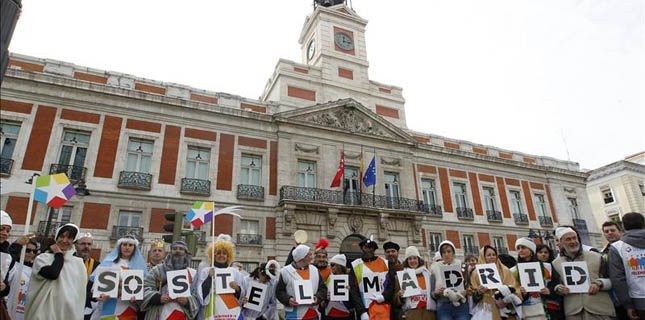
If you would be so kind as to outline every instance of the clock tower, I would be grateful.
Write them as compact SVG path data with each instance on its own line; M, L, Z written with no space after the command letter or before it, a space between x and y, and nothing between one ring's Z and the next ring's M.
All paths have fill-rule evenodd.
M301 47L301 63L295 63L281 58L272 77L267 84L261 99L265 101L279 101L281 112L318 103L324 103L341 99L352 98L399 127L406 128L404 102L401 88L369 80L365 35L365 28L368 21L361 17L342 0L314 0L314 12L306 17L298 40Z

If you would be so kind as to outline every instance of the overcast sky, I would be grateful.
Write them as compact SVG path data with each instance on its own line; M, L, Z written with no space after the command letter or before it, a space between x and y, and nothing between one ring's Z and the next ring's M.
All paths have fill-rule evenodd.
M582 168L592 169L618 160L645 149L645 5L643 0L519 0L497 1L467 0L387 1L383 0L353 0L353 7L368 23L366 37L370 79L402 87L405 99L408 127L415 130L523 152L579 162ZM279 58L301 62L298 37L306 15L313 9L311 0L246 1L82 0L23 0L23 10L10 46L11 52L71 62L80 65L254 98L259 97Z

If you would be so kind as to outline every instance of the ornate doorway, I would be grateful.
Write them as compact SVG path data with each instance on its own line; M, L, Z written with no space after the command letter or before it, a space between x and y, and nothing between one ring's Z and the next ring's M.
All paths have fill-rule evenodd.
M362 252L359 245L360 242L366 238L359 234L351 234L345 238L342 242L340 246L340 254L344 254L347 259L348 266L351 266L351 262L356 259L362 257Z

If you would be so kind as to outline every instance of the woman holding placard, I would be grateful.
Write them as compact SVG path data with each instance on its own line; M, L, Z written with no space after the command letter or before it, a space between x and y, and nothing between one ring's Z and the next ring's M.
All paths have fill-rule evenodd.
M406 250L403 265L405 269L397 273L397 282L395 288L395 303L403 304L402 309L406 320L428 319L435 320L436 303L432 297L435 285L435 281L430 272L425 266L425 262L420 256L418 249L413 246L409 246ZM415 276L412 280L413 287L405 284L410 281L406 281L406 272L409 276L410 272ZM406 290L414 290L419 293L412 295L406 294Z
M483 285L480 276L481 273L476 270L471 274L471 282L473 289L473 303L474 303L472 319L477 319L488 320L492 319L496 320L501 319L517 319L514 315L502 317L500 310L506 308L507 303L502 300L494 298L498 290L490 289ZM484 264L494 264L496 268L498 279L503 290L507 292L506 300L519 299L515 293L507 293L513 291L518 292L518 285L509 269L502 264L498 258L497 250L489 245L485 245L480 251L480 255L478 261L478 266Z
M263 295L264 299L261 303L260 308L251 308L249 304L249 299L251 299L250 303L256 305L261 302L254 300L255 295L250 297L245 297L242 299L243 307L242 313L245 320L275 320L276 306L275 290L278 282L279 266L278 262L274 260L268 261L270 262L260 264L251 274L244 279L244 286L250 294L256 291L253 288L254 284L257 283L261 284L264 292Z
M554 283L559 283L559 277L553 270L551 263L555 259L554 252L551 248L543 244L538 244L536 247L536 256L538 261L543 262L546 270L545 277L546 285L548 286ZM563 297L551 290L550 295L543 298L546 305L546 311L550 320L564 320L565 318L563 307ZM558 279L554 280L554 276Z
M144 277L148 276L147 265L139 249L139 242L135 237L128 235L118 240L116 248L101 261L100 267L115 267L124 270L144 270ZM126 315L137 315L139 308L136 298L132 297L129 301L121 300L120 292L117 298L112 298L102 293L97 299L99 302L96 309L92 315L91 319L101 319ZM90 281L94 281L100 268L97 268L90 277ZM119 282L119 288L121 287Z
M436 288L433 292L433 297L437 302L437 320L466 320L470 319L469 307L465 298L467 295L464 275L461 271L461 261L455 258L456 250L454 244L447 240L440 243L438 252L441 257L441 261L432 265L431 272L434 279L436 279ZM445 274L449 274L447 280Z

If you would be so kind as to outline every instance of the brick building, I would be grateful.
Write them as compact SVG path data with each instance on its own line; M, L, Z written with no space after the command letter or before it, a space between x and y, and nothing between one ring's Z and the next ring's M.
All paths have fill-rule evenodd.
M365 38L366 21L345 5L318 7L306 19L299 40L302 50L301 63L280 59L259 100L89 68L69 63L13 54L2 88L1 103L2 135L2 184L24 183L33 173L66 172L75 181L84 181L92 195L74 198L54 215L57 223L71 221L95 234L96 255L105 255L123 233L133 233L142 239L145 252L150 240L162 236L165 213L187 210L195 200L214 200L217 206L244 205L243 219L222 216L215 219L216 233L230 233L237 242L238 259L250 267L273 256L283 263L293 244L293 232L300 228L308 231L311 244L321 235L330 238L330 252L356 253L359 239L373 235L379 242L392 239L403 246L417 245L428 258L442 239L453 240L461 256L487 244L512 252L516 238L529 235L543 236L559 223L573 224L568 199L577 198L578 216L586 220L592 246L602 244L585 192L586 174L579 170L578 164L410 130L406 126L405 103L401 88L369 80ZM26 220L28 199L25 194L2 195L1 206L13 215L17 231ZM375 156L377 185L360 189L361 153L366 167ZM328 188L344 151L345 167L342 188ZM35 229L43 231L48 211L39 203L32 214ZM204 244L210 234L210 224L202 226L199 257L204 257Z

